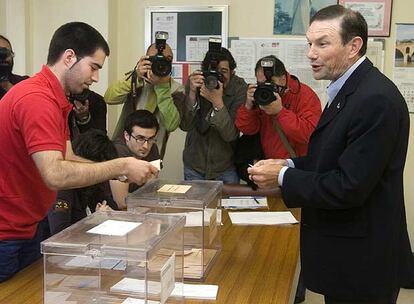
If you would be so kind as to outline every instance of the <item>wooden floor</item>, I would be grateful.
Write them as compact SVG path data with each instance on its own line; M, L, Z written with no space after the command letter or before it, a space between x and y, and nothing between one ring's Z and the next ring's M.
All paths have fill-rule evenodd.
M226 212L224 212L223 217L224 225L222 229L222 240L223 250L207 277L205 283L219 285L219 291L216 303L259 304L277 304L292 303L296 284L298 255L299 251L299 225L273 226L232 226ZM43 304L43 265L41 259L39 261L19 273L9 281L0 284L0 304ZM268 201L272 210L287 210L281 199L273 198ZM187 300L186 303L213 303L210 301L201 301ZM292 210L295 217L299 219L299 210Z

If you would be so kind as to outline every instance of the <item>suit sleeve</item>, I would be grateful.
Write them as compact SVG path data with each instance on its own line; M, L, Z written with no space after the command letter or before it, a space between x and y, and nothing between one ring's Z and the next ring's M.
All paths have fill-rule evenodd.
M378 95L366 100L361 100L355 108L347 128L346 137L333 143L328 147L329 151L326 156L331 156L337 160L337 167L333 170L322 172L313 172L290 168L285 172L282 190L282 195L288 207L307 207L327 209L346 209L361 206L373 190L383 175L385 169L391 158L396 145L396 133L399 135L401 112L387 97ZM295 165L301 163L295 160Z

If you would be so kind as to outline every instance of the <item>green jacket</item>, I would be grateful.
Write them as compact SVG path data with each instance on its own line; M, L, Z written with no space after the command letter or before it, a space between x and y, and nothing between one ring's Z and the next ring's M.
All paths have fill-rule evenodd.
M182 85L171 78L170 83L153 85L140 79L137 82L137 98L134 100L130 98L131 86L131 79L122 79L112 84L107 90L104 96L105 102L110 105L119 104L124 104L121 114L119 118L113 135L113 139L117 138L123 133L124 127L124 121L129 114L138 109L146 109L154 113L160 123L160 127L157 136L157 145L162 158L165 154L166 144L169 133L177 129L180 122L180 116L175 103L181 103L184 98L183 89Z
M234 150L236 141L239 136L239 132L234 123L237 110L245 101L247 89L247 83L241 78L235 75L231 79L227 87L224 89L223 96L224 107L216 112L212 107L202 118L199 112L201 107L193 108L186 99L181 111L181 119L180 128L187 133L183 155L184 164L201 174L207 179L216 179L220 174L234 166ZM203 118L209 125L207 131L201 132L197 125ZM186 89L187 97L189 94L189 82L187 82ZM203 97L198 97L198 105L202 101Z

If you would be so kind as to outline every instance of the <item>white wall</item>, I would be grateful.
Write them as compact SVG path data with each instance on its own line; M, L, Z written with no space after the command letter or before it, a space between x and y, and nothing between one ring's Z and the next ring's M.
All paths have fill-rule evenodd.
M108 0L69 1L63 0L0 0L1 17L0 26L0 31L11 40L16 55L14 72L18 74L25 74L32 75L39 71L42 65L46 63L49 43L54 32L58 27L67 22L72 21L81 21L86 22L93 26L108 40L109 20ZM102 94L103 94L108 86L108 65L106 64L100 73L100 81L91 88Z
M65 23L72 21L80 21L85 22L93 26L102 34L105 39L108 39L109 25L109 21L108 0L69 1L65 0L30 0L30 30L32 38L32 55L31 68L33 73L40 70L41 66L46 63L49 43L54 32L58 27ZM101 94L104 93L108 85L108 64L105 64L103 69L100 72L100 79L98 83L93 85L91 88Z
M144 52L144 12L146 6L181 5L202 5L225 4L229 5L229 36L258 37L272 37L274 0L263 0L259 2L234 0L200 0L196 2L192 0L112 0L91 0L87 1L73 0L0 0L0 33L4 34L10 38L16 52L16 72L23 74L32 74L40 69L41 65L45 63L48 45L53 32L57 27L66 22L78 20L88 22L99 30L109 41L111 49L110 62L102 69L100 82L94 89L103 94L109 81L113 81L123 76L124 72L130 69ZM394 52L395 22L414 23L412 16L414 9L414 0L393 0L391 37L386 39L385 60L385 74L391 79ZM414 240L414 189L412 181L414 177L414 127L412 123L411 128L410 144L405 173L405 193L409 232L412 240ZM184 132L176 131L171 135L165 160L164 176L172 178L182 178L182 149L184 142ZM120 111L120 107L111 106L109 112L109 131L113 130ZM410 118L414 117L411 113Z

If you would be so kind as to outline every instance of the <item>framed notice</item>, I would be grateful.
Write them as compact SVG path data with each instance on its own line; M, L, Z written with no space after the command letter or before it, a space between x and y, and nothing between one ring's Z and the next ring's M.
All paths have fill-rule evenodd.
M339 0L339 4L356 11L358 11L363 15L367 22L368 26L368 35L375 37L389 37L390 35L391 18L392 6L392 0Z
M208 49L208 37L221 37L223 47L227 47L228 33L228 5L209 5L207 6L150 6L145 9L145 49L154 41L155 31L165 31L169 33L169 37L167 41L175 55L176 62L188 62L201 61Z

